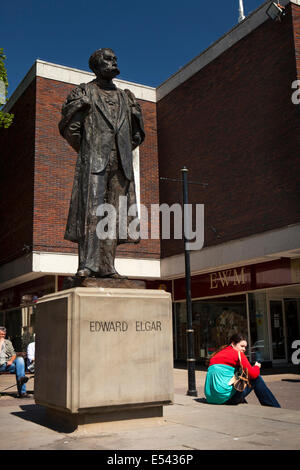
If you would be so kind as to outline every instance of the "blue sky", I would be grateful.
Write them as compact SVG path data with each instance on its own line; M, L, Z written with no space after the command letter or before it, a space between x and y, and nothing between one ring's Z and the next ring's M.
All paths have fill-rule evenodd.
M102 47L111 47L117 54L121 73L118 78L156 87L238 23L238 0L154 0L150 2L131 0L127 1L117 0L113 1L91 0L86 1L70 0L11 0L2 3L0 11L0 44L7 56L6 65L8 73L9 87L8 92L10 96L37 59L88 71L88 58L93 51ZM244 0L244 7L246 16L262 4L264 0Z

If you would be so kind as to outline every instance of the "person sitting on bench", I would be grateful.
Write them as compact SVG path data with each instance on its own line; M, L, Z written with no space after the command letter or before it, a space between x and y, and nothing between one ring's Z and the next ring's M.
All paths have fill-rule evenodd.
M18 398L28 398L29 396L26 392L26 382L28 381L28 377L25 376L25 363L23 357L17 357L12 344L10 340L5 339L6 333L6 328L0 325L0 372L6 372L15 373L16 377L18 393Z
M27 368L29 372L34 373L35 369L35 333L34 336L34 342L29 343L27 347Z

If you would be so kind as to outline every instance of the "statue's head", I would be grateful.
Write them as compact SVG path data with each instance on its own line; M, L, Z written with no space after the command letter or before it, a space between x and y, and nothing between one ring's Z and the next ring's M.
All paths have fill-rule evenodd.
M91 56L89 60L89 65L90 69L94 72L97 78L102 78L108 80L110 80L120 74L117 64L117 58L113 50L109 48L103 48L94 52Z

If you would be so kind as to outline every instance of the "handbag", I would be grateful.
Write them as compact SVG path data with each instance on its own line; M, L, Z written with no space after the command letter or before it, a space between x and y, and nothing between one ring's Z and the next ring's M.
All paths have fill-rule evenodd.
M234 375L230 381L229 380L229 385L233 385L236 391L243 392L247 386L247 385L251 386L250 385L248 374L248 369L244 369L242 365L240 351L238 351L239 361L239 366L237 370L235 371Z

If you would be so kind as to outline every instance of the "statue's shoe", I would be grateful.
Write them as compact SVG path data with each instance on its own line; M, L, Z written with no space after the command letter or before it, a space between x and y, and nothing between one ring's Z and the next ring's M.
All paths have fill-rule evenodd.
M113 272L107 273L95 273L95 276L98 278L106 279L104 278L111 279L129 279L125 276L123 276L119 274L116 270L111 271Z
M116 279L129 279L125 276L123 276L118 273L114 270L113 272L107 273L101 273L92 271L88 268L77 270L76 277L86 278L91 277L96 278L100 278L105 279L103 278Z
M85 269L81 269L77 271L76 276L77 277L92 277L92 271L88 268L83 268Z
M104 277L106 277L112 279L129 279L125 276L123 276L116 272L111 274L110 274Z

